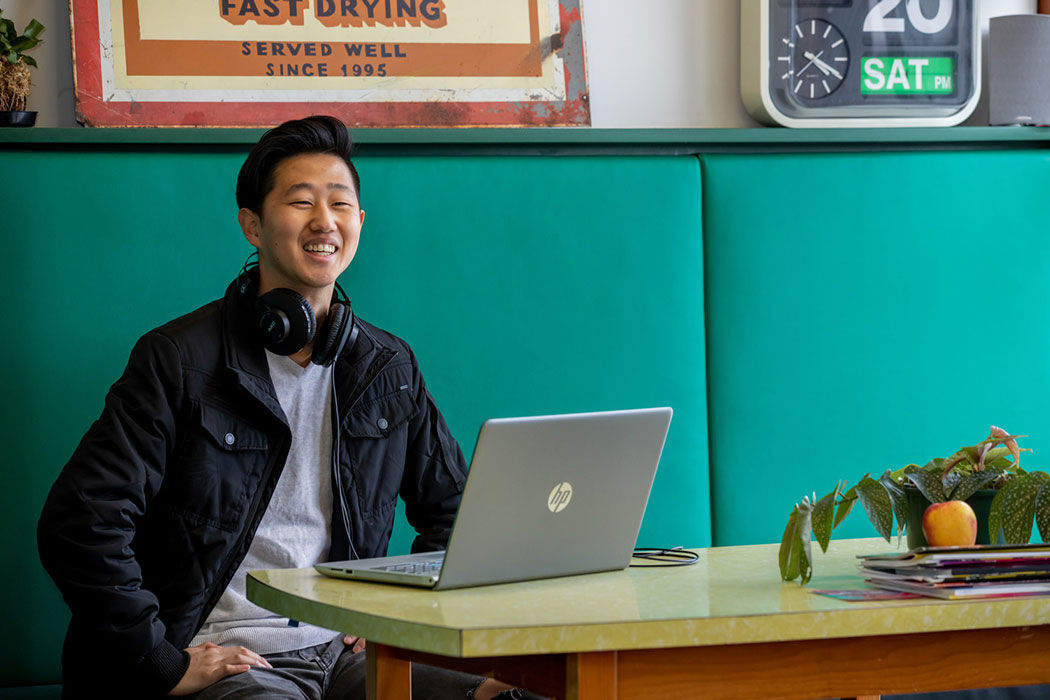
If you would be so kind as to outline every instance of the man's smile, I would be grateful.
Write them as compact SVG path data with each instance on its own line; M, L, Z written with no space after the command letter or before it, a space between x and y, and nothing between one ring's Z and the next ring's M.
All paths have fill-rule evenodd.
M324 255L330 255L336 253L336 246L332 244L324 244L314 243L312 244L305 244L303 247L305 251L312 253Z

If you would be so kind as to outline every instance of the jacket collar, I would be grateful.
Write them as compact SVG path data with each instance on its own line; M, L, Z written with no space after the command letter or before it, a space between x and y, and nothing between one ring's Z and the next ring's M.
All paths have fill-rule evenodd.
M223 342L227 367L235 376L237 383L265 405L274 414L283 418L284 414L274 391L263 347L258 338L254 320L255 314L254 305L240 291L238 280L234 280L227 288L224 298L222 326Z

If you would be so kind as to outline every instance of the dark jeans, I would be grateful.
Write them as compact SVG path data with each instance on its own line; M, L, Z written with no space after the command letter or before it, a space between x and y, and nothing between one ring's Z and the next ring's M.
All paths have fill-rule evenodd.
M366 678L365 652L353 653L351 647L344 645L341 634L329 643L295 651L265 655L273 669L254 667L246 672L227 677L191 697L200 700L229 700L245 698L294 698L298 700L356 700L365 698ZM476 676L417 664L412 664L413 700L466 700L473 697L473 692L484 679Z

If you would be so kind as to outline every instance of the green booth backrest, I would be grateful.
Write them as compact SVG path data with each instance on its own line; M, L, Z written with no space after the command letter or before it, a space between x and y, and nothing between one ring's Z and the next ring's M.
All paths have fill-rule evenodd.
M992 423L1029 436L1021 465L1050 466L1050 156L1046 150L709 156L703 157L705 258L713 528L716 545L779 541L793 505L805 495L825 496L841 478L853 485L867 472L877 479L885 470L948 455L987 436ZM858 507L833 536L874 536L876 532Z
M638 544L651 546L710 545L700 168L695 157L364 157L358 158L366 220L358 257L342 281L361 316L406 338L416 351L432 391L469 459L480 422L491 417L672 405L676 411ZM247 148L88 148L0 150L0 171L20 173L21 190L4 194L6 323L12 335L4 346L3 491L5 575L0 592L9 631L0 643L0 686L58 681L59 649L69 613L36 558L35 525L47 489L102 406L103 395L122 369L138 335L221 294L250 250L237 228L232 186ZM410 536L403 524L396 529L392 551L405 551Z

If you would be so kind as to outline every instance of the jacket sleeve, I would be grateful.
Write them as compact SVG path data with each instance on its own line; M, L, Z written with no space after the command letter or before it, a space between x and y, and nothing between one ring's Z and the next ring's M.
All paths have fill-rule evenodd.
M38 526L38 543L42 564L57 584L72 614L63 662L67 676L87 672L95 677L110 671L143 695L166 694L186 672L190 657L165 640L165 625L158 619L159 601L149 590L142 589L142 573L134 551L135 531L162 481L165 465L175 442L175 422L181 390L180 353L170 340L155 332L144 336L135 346L124 374L110 389L100 418L91 426L49 492Z
M405 502L407 519L418 534L411 548L413 552L440 550L446 547L466 477L466 463L461 449L453 437L417 369L416 396L420 411L410 423L405 470L401 487L401 496Z

